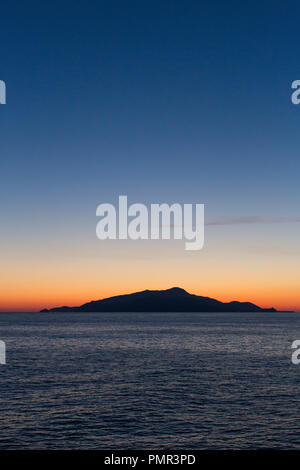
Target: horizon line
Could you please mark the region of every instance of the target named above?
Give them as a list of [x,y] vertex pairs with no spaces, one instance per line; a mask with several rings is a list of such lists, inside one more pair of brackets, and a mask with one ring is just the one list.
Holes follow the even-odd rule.
[[95,299],[87,300],[78,305],[68,305],[69,302],[59,304],[59,302],[55,303],[55,305],[51,307],[45,307],[45,303],[37,308],[37,310],[31,309],[33,310],[0,310],[0,313],[41,313],[41,309],[50,310],[54,308],[60,308],[64,307],[73,308],[77,308],[83,305],[87,304],[91,302],[95,302],[116,297],[130,295],[147,291],[154,292],[171,290],[175,288],[180,289],[188,293],[188,294],[212,299],[217,300],[223,303],[239,302],[242,303],[251,303],[263,309],[274,308],[278,312],[283,312],[300,313],[300,307],[296,307],[296,310],[289,308],[280,309],[275,306],[267,307],[266,306],[262,307],[256,301],[242,300],[219,300],[218,298],[214,297],[197,294],[192,293],[183,288],[177,286],[173,286],[168,288],[162,289],[144,289],[136,291],[132,291],[125,293],[120,293]]

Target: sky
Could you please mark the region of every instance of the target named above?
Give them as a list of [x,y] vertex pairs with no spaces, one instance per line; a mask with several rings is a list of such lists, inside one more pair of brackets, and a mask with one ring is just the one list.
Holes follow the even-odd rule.
[[[296,1],[257,1],[253,2],[227,1],[85,1],[22,2],[1,4],[0,27],[0,79],[7,83],[7,105],[0,105],[0,208],[1,212],[0,253],[0,311],[34,311],[59,305],[77,305],[93,299],[145,289],[160,289],[179,286],[193,293],[223,300],[251,301],[262,306],[300,311],[299,284],[300,234],[299,193],[300,107],[291,103],[291,82],[300,78],[300,61],[298,57],[300,4]],[[127,195],[130,203],[205,203],[205,246],[200,252],[186,252],[179,241],[101,241],[96,238],[96,207],[103,202],[116,203],[120,194]]]

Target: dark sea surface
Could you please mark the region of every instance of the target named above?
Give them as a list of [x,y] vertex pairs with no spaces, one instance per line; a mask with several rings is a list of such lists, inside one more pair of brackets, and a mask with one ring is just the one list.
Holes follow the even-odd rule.
[[300,448],[300,367],[291,363],[291,343],[300,337],[300,315],[287,313],[128,313],[51,313],[47,314],[0,314],[0,339],[7,343],[7,365],[0,365],[0,449],[219,449]]

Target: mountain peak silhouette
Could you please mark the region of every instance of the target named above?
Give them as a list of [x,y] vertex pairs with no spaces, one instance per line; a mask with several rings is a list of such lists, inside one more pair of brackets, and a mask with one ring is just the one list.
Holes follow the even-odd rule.
[[146,290],[130,294],[116,296],[86,303],[78,307],[58,307],[50,309],[44,309],[40,312],[136,312],[253,312],[276,311],[274,308],[264,309],[250,302],[242,302],[234,301],[225,303],[209,297],[203,297],[191,294],[179,287],[173,287],[165,290]]
[[167,289],[162,292],[173,294],[179,294],[192,295],[187,292],[187,291],[182,288],[178,287],[174,287]]

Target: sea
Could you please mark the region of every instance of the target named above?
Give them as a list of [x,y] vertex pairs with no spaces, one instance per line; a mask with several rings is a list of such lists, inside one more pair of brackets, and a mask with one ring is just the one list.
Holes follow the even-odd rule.
[[0,314],[0,339],[6,343],[6,364],[0,365],[0,449],[93,449],[132,450],[155,449],[300,449],[300,366],[292,363],[292,342],[300,339],[300,315],[295,313],[46,313]]

